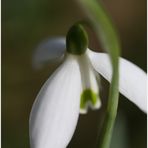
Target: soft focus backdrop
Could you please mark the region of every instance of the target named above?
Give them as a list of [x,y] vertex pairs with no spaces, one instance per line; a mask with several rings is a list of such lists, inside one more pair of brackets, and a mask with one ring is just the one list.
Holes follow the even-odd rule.
[[[76,2],[75,0],[61,0],[63,1],[55,0],[2,0],[2,148],[29,148],[29,136],[28,123],[30,110],[33,102],[38,92],[45,81],[50,75],[57,65],[48,63],[42,70],[37,71],[32,68],[32,55],[38,44],[46,38],[58,35],[65,35],[70,26],[77,21],[87,17],[81,8]],[[103,1],[115,24],[119,33],[122,45],[122,56],[136,64],[146,71],[146,0],[105,0]],[[112,144],[111,148],[146,148],[146,115],[142,112],[130,102],[122,96],[120,94],[120,99],[117,119],[112,140]],[[68,148],[94,148],[95,142],[103,114],[106,105],[106,101],[108,94],[108,88],[109,84],[103,79],[101,81],[102,86],[100,91],[103,104],[103,107],[97,111],[91,111],[86,115],[81,115],[77,127],[75,134]],[[94,33],[90,32],[90,43],[89,47],[101,51],[99,43],[96,40]],[[138,85],[136,81],[134,85]]]

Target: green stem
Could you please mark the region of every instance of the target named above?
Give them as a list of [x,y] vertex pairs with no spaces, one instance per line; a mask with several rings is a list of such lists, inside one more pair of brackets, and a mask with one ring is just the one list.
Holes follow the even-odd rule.
[[102,41],[102,44],[107,52],[109,53],[112,66],[113,74],[109,92],[109,96],[107,108],[104,122],[100,136],[98,140],[98,148],[109,148],[114,124],[117,112],[118,102],[118,97],[119,93],[118,89],[119,77],[119,64],[120,48],[120,44],[115,30],[110,20],[100,1],[92,0],[79,0],[80,3],[84,9],[87,13],[90,20],[90,22],[93,28],[96,33],[98,38]]
[[110,87],[109,98],[106,112],[105,117],[104,124],[103,122],[103,127],[97,142],[98,148],[109,148],[112,134],[112,132],[115,120],[117,112],[118,102],[118,95],[119,93],[115,90],[118,90],[118,76],[117,72],[114,72],[112,79],[112,85]]

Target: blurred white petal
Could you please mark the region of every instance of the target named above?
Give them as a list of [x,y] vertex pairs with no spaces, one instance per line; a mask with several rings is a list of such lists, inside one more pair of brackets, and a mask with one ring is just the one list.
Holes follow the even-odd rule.
[[[122,94],[135,104],[142,110],[145,112],[147,112],[147,88],[146,90],[147,84],[146,85],[147,80],[147,76],[145,72],[144,71],[134,64],[122,58],[120,58],[120,69],[119,74],[120,72],[119,85],[119,90],[121,93]],[[87,51],[95,70],[99,73],[106,79],[110,82],[111,80],[112,74],[112,70],[108,54],[102,53],[97,53],[89,50]]]
[[81,79],[80,74],[79,65],[75,57],[71,56],[67,56],[66,60],[65,61],[53,74],[46,82],[40,91],[33,106],[30,117],[30,136],[31,148],[66,148],[72,137],[77,123],[79,113],[80,101],[80,94],[82,90],[81,83]]
[[65,37],[57,37],[55,38],[51,38],[47,39],[40,43],[36,49],[35,50],[33,54],[33,67],[37,69],[41,68],[46,62],[51,61],[60,60],[63,56],[65,52],[66,48],[66,44]]

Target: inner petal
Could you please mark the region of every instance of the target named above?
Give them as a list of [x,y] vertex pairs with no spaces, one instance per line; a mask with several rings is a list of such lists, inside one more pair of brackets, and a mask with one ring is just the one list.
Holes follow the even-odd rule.
[[80,112],[81,113],[87,113],[88,108],[96,109],[100,108],[101,104],[100,98],[99,95],[99,88],[95,74],[94,70],[88,57],[85,53],[84,55],[80,56],[79,57],[78,59],[80,71],[81,73],[82,89],[83,90],[81,94]]

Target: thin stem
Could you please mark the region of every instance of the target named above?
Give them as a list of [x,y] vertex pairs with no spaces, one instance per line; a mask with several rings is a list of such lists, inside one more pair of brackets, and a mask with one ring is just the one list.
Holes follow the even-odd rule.
[[115,30],[110,20],[100,1],[92,0],[79,0],[80,3],[88,15],[92,27],[96,33],[99,40],[100,39],[102,42],[102,44],[107,52],[109,53],[113,72],[112,79],[109,92],[109,96],[107,108],[105,116],[105,118],[101,133],[97,143],[97,147],[100,148],[109,148],[114,124],[117,112],[118,102],[118,97],[119,93],[118,89],[119,77],[119,66],[118,61],[119,63],[120,48],[120,44]]
[[118,90],[118,75],[115,71],[112,78],[112,85],[110,87],[109,98],[106,112],[105,117],[105,119],[103,125],[102,130],[98,139],[97,144],[98,148],[109,148],[111,139],[112,133],[113,128],[116,117],[118,104],[118,95],[119,93],[115,90]]

